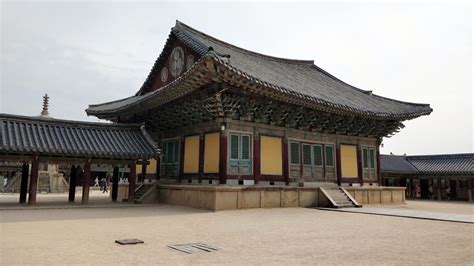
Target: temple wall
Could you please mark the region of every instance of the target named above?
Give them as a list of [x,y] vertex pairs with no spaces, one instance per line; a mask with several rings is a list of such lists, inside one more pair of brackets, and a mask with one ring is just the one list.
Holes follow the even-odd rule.
[[357,154],[357,146],[353,145],[341,145],[341,174],[343,178],[357,178],[358,176]]
[[205,134],[204,153],[204,170],[203,168],[204,173],[218,173],[219,171],[219,138],[220,134],[218,133],[208,133],[210,134]]
[[[378,151],[378,143],[376,138],[330,134],[276,126],[260,123],[256,123],[226,118],[183,127],[176,130],[165,131],[154,137],[159,143],[161,139],[179,138],[182,144],[180,169],[179,180],[190,180],[189,183],[194,183],[194,180],[220,180],[230,184],[243,184],[243,179],[248,184],[260,183],[265,184],[272,182],[276,184],[310,182],[339,182],[343,185],[361,184],[370,185],[378,184],[377,176],[374,169],[370,171],[361,171],[362,167],[360,154],[363,147],[370,147]],[[297,164],[290,163],[292,152],[290,145],[292,142],[300,145],[301,158]],[[315,149],[323,153],[320,160],[324,161],[324,166],[312,165],[316,160]],[[309,154],[310,146],[312,159],[308,160],[302,153]],[[231,134],[235,145],[239,145],[238,151],[231,145]],[[246,141],[250,138],[249,146],[243,147],[242,141]],[[242,152],[246,153],[250,152],[249,158],[243,158]]]
[[271,137],[265,136],[261,136],[260,143],[261,172],[262,174],[277,175],[283,175],[282,162],[282,138]]
[[189,173],[194,174],[199,173],[199,164],[200,136],[196,135],[194,136],[185,137],[184,146],[184,158],[183,173],[187,174]]

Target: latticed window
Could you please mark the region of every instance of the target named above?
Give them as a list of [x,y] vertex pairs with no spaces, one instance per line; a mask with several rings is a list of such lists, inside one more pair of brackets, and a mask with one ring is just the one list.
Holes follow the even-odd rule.
[[252,170],[252,140],[250,134],[234,133],[230,133],[229,136],[230,139],[229,144],[229,162],[228,173],[236,175],[247,175],[251,174]]
[[242,154],[241,159],[244,160],[250,160],[250,136],[248,135],[241,135],[242,145]]
[[231,134],[230,137],[230,158],[233,159],[238,160],[239,158],[239,135]]
[[168,141],[163,143],[163,163],[176,163],[178,162],[179,154],[179,140],[175,140],[171,141]]
[[300,147],[299,143],[294,142],[290,142],[290,163],[293,164],[300,164]]
[[241,134],[233,133],[231,134],[230,135],[230,159],[233,160],[240,160],[249,161],[251,158],[251,140],[250,135],[246,134]]
[[329,167],[333,167],[334,165],[334,146],[332,145],[325,145],[325,165]]
[[374,169],[375,167],[375,150],[374,148],[364,147],[362,149],[363,167],[369,169]]
[[367,148],[363,148],[363,162],[364,168],[369,168],[369,162],[368,157],[369,159],[368,150]]
[[323,165],[323,161],[322,146],[320,145],[314,145],[313,147],[314,161],[314,165],[318,166],[322,166]]
[[311,157],[311,145],[303,144],[302,147],[303,154],[303,164],[307,165],[311,165],[312,160]]

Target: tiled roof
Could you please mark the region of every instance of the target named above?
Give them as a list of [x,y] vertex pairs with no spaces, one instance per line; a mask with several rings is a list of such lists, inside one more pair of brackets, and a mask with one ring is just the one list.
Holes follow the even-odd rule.
[[384,172],[427,175],[473,175],[474,171],[474,153],[468,153],[466,154],[455,154],[433,155],[402,156],[390,155],[381,155],[381,171]]
[[407,160],[413,165],[415,166],[419,173],[434,174],[468,174],[472,175],[474,172],[474,156],[473,152],[468,154],[457,154],[435,155],[409,156],[407,156]]
[[95,123],[36,117],[32,117],[4,114],[0,114],[0,154],[35,154],[51,156],[62,156],[92,158],[115,159],[152,158],[158,153],[158,147],[145,130],[143,126],[126,124],[128,125],[105,123]]
[[388,155],[381,155],[380,162],[381,166],[381,170],[382,172],[391,173],[415,173],[418,171],[417,170],[411,163],[406,160],[406,156]]
[[[313,61],[303,60],[295,60],[272,57],[240,48],[217,39],[194,29],[178,21],[172,31],[170,38],[174,36],[193,49],[199,54],[206,55],[212,52],[215,56],[217,61],[241,76],[259,84],[263,84],[278,93],[285,93],[288,97],[292,96],[311,101],[316,105],[328,106],[335,110],[343,110],[356,114],[386,119],[404,120],[430,114],[432,110],[428,104],[418,104],[399,101],[375,95],[370,91],[361,90],[342,81],[315,65]],[[123,101],[117,101],[89,107],[87,113],[93,115],[104,110],[112,111],[127,106],[138,104],[143,99],[139,96],[128,98]],[[141,91],[150,83],[150,78],[154,72],[159,71],[159,64],[155,64]]]

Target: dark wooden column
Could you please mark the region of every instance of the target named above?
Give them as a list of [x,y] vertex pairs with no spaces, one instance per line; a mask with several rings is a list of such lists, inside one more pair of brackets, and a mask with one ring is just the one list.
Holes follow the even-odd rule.
[[377,178],[379,186],[383,186],[381,174],[380,159],[380,152],[378,148],[377,147],[376,155],[376,159],[377,167],[376,165],[377,173]]
[[341,186],[342,173],[341,170],[341,155],[340,146],[339,142],[336,146],[336,160],[337,168],[336,166],[337,182],[338,186]]
[[222,184],[226,184],[227,163],[227,136],[226,136],[224,131],[221,131],[220,135],[220,139],[219,168],[219,183]]
[[144,159],[142,159],[142,169],[141,174],[142,178],[141,182],[144,183],[146,178],[147,170],[147,166],[149,162],[148,160]]
[[75,194],[77,175],[77,169],[75,165],[72,165],[71,168],[70,172],[69,191],[69,195],[68,200],[70,203],[74,203],[75,199]]
[[179,162],[178,177],[178,182],[180,183],[183,176],[184,170],[184,161],[185,143],[185,138],[183,137],[181,138],[180,147],[180,152],[179,156],[180,156]]
[[283,175],[286,185],[289,185],[289,163],[288,146],[288,142],[286,141],[286,137],[283,137],[282,142],[283,147],[282,148],[283,154],[282,163]]
[[441,180],[439,177],[436,182],[437,182],[437,199],[440,200],[442,199],[441,194]]
[[469,202],[473,202],[473,189],[474,183],[472,178],[469,178],[468,181],[468,200]]
[[24,162],[22,166],[22,172],[20,188],[20,194],[19,203],[26,203],[27,198],[28,184],[29,168],[29,164],[25,162]]
[[31,172],[29,185],[29,189],[28,204],[31,205],[36,204],[37,184],[38,183],[39,165],[38,155],[34,155],[31,164],[32,164],[31,168]]
[[156,179],[159,180],[161,175],[161,165],[160,165],[161,163],[160,156],[156,156],[155,161],[156,159]]
[[260,140],[258,134],[256,134],[254,135],[253,146],[253,168],[254,178],[255,184],[258,184],[260,180],[261,176],[261,171],[260,162],[261,158],[260,153]]
[[112,189],[111,193],[112,201],[115,202],[117,201],[118,192],[119,174],[119,167],[115,166],[113,170],[112,185]]
[[362,149],[360,145],[357,145],[357,158],[358,176],[358,180],[361,186],[363,185],[363,171],[362,154]]
[[82,195],[82,204],[87,204],[89,200],[89,192],[91,180],[91,164],[90,160],[87,160],[84,166],[83,186]]
[[130,166],[130,172],[128,180],[129,184],[128,198],[128,202],[131,203],[135,202],[134,201],[135,190],[136,174],[136,160],[132,160]]
[[204,172],[204,158],[205,140],[205,135],[201,134],[200,136],[199,149],[199,162],[198,179],[198,183],[201,183]]

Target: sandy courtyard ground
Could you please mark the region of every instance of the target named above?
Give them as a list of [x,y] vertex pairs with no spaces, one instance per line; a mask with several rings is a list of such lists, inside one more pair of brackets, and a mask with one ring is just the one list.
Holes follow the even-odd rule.
[[[157,205],[151,207],[7,210],[0,210],[0,265],[37,264],[121,264],[125,265],[140,264],[144,265],[163,264],[352,264],[418,264],[461,265],[474,264],[474,225],[467,224],[327,211],[302,208],[264,209],[212,212],[165,205]],[[169,249],[167,245],[188,243],[201,242],[220,248],[219,252],[187,254]],[[145,244],[126,246],[115,244],[114,239],[136,238],[144,240]]]

